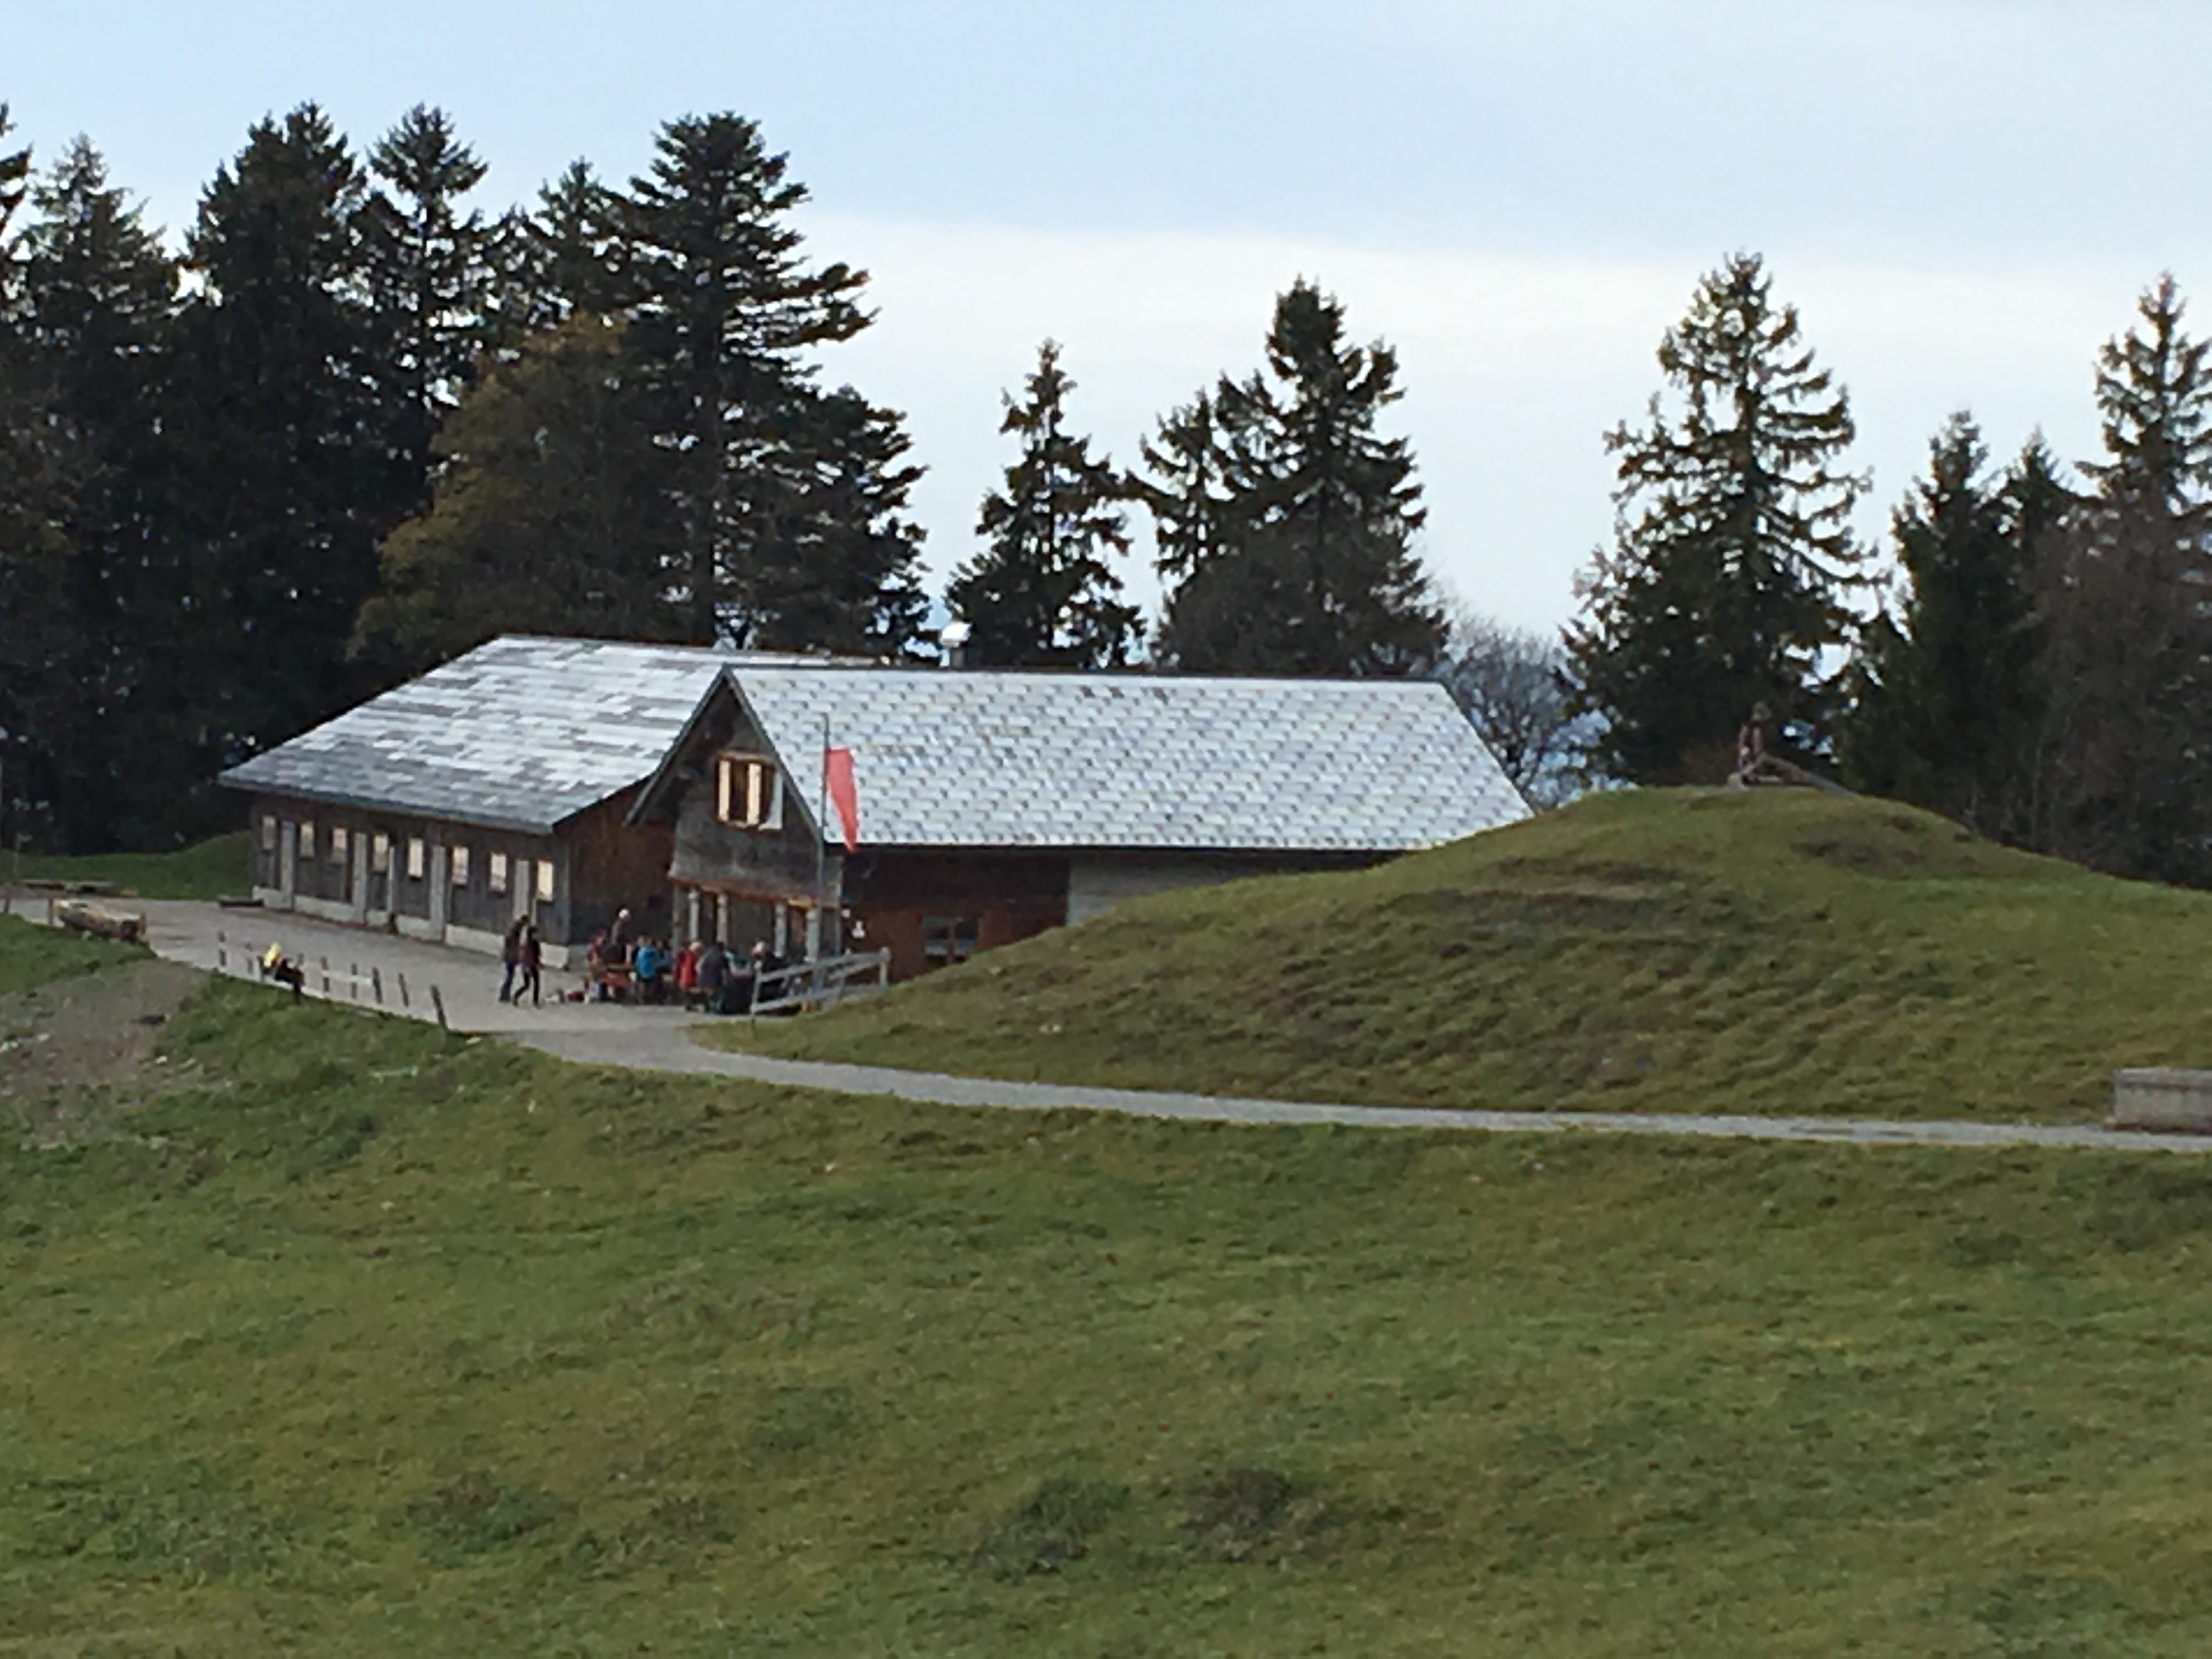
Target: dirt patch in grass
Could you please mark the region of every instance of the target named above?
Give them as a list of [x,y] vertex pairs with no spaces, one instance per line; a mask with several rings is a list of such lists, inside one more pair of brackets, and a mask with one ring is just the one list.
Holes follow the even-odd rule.
[[1218,1562],[1279,1561],[1320,1553],[1349,1519],[1348,1512],[1276,1470],[1264,1468],[1231,1468],[1206,1481],[1194,1492],[1183,1528],[1191,1554],[1198,1559]]
[[999,1517],[989,1526],[969,1558],[969,1566],[988,1577],[1009,1583],[1059,1571],[1087,1554],[1091,1540],[1127,1502],[1126,1487],[1057,1478],[1043,1481],[1024,1501]]
[[110,1098],[144,1085],[161,1064],[156,1050],[162,1028],[204,981],[198,970],[150,958],[0,995],[0,1107],[9,1107],[40,1139],[69,1135],[82,1128],[87,1092]]

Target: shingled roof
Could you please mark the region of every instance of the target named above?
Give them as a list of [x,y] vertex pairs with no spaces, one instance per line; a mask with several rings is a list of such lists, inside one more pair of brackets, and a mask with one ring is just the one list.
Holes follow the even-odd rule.
[[568,639],[501,637],[222,774],[220,781],[233,787],[542,833],[652,774],[723,668],[750,660],[795,661],[700,649]]
[[[1443,688],[1432,683],[846,667],[809,669],[756,663],[732,667],[726,680],[793,778],[811,816],[822,738],[853,751],[863,846],[1103,848],[1307,851],[1404,850],[1432,846],[1527,816],[1528,807]],[[634,811],[653,811],[673,778],[674,750]]]

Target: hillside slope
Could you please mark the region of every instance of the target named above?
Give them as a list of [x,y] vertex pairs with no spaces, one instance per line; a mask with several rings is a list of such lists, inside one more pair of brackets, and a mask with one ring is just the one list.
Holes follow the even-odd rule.
[[1018,1078],[1377,1103],[2039,1119],[2087,1119],[2102,1110],[2113,1066],[2212,1060],[2203,1012],[2212,1000],[2212,896],[2123,882],[1975,840],[1944,820],[1889,803],[1796,792],[1647,791],[1608,795],[1370,872],[1252,882],[1133,903],[1098,921],[991,954],[872,1003],[786,1025],[719,1028],[713,1039],[775,1053]]
[[[216,1659],[785,1655],[1130,1659],[1141,1655],[1569,1656],[2092,1653],[2198,1656],[2212,1646],[2205,1583],[2212,1447],[2204,1434],[2212,1163],[2125,1155],[1782,1147],[1230,1127],[1068,1115],[972,1113],[597,1070],[222,981],[161,1027],[161,1059],[87,1102],[0,1097],[0,1653],[50,1659]],[[0,921],[0,968],[48,942]],[[53,1138],[54,1114],[108,1132]]]

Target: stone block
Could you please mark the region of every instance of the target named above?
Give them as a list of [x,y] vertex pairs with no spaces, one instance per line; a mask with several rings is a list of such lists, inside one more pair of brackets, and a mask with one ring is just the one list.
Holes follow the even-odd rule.
[[2212,1070],[2166,1067],[2121,1068],[2113,1073],[2113,1104],[2107,1127],[2120,1129],[2212,1133]]

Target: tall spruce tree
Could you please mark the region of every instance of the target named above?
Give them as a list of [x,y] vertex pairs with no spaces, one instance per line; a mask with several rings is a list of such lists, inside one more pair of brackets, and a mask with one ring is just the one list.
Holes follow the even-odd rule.
[[2033,559],[2049,522],[2049,489],[2064,490],[2039,440],[2032,442],[2009,476],[1986,477],[1987,453],[1972,416],[1961,411],[1931,440],[1928,471],[1892,515],[1892,536],[1905,586],[1894,611],[1886,608],[1865,628],[1851,678],[1856,695],[1842,721],[1838,752],[1846,776],[1856,787],[1926,805],[1994,836],[2019,835],[2017,789],[2039,714]]
[[1581,583],[1582,617],[1566,633],[1576,710],[1601,722],[1589,759],[1599,774],[1639,781],[1716,781],[1728,770],[1731,737],[1755,704],[1765,703],[1788,740],[1818,750],[1827,738],[1834,690],[1822,674],[1822,653],[1845,643],[1852,618],[1844,597],[1864,580],[1848,518],[1865,481],[1840,467],[1855,433],[1845,394],[1803,342],[1796,308],[1776,303],[1762,258],[1739,253],[1702,280],[1683,320],[1665,334],[1657,357],[1670,394],[1655,394],[1642,425],[1617,427],[1605,441],[1616,462],[1616,535]]
[[0,847],[28,835],[26,813],[37,794],[29,775],[38,752],[27,695],[34,690],[32,678],[46,649],[41,634],[45,584],[61,568],[67,548],[61,527],[64,495],[46,428],[23,313],[24,292],[21,252],[15,222],[32,174],[32,150],[6,147],[13,126],[6,104],[0,104]]
[[2097,488],[2063,519],[2040,574],[2039,608],[2049,645],[2039,665],[2048,701],[2039,769],[2041,784],[2035,845],[2120,872],[2198,884],[2212,875],[2212,623],[2203,597],[2212,552],[2212,349],[2184,330],[2185,302],[2170,275],[2142,296],[2136,326],[2102,349],[2095,386],[2106,455],[2083,468]]
[[578,313],[607,317],[620,310],[627,288],[619,195],[600,181],[587,161],[579,159],[541,189],[535,206],[529,211],[514,210],[503,216],[490,238],[497,275],[493,301],[493,337],[497,349],[509,353],[529,334],[556,327]]
[[283,740],[343,708],[363,689],[344,652],[360,607],[377,581],[376,541],[391,513],[387,405],[379,395],[375,319],[369,305],[358,228],[366,182],[348,146],[320,110],[309,105],[252,127],[244,150],[208,186],[186,247],[198,288],[179,317],[163,416],[175,487],[170,527],[187,540],[194,575],[191,611],[179,626],[198,653],[193,681],[209,771],[220,756]]
[[808,198],[782,155],[768,151],[755,122],[728,113],[673,120],[660,130],[651,169],[635,180],[621,214],[629,272],[629,353],[656,399],[661,441],[682,458],[678,485],[686,514],[687,567],[681,574],[692,639],[749,641],[758,625],[760,574],[776,564],[778,526],[804,513],[814,457],[801,439],[817,393],[806,353],[857,334],[869,321],[858,300],[866,277],[843,264],[809,266],[791,216]]
[[668,596],[681,567],[682,526],[668,483],[672,459],[655,445],[647,398],[624,373],[619,325],[580,314],[526,341],[515,360],[493,368],[465,393],[436,438],[440,469],[432,509],[399,526],[383,544],[381,590],[362,608],[355,648],[402,674],[422,671],[506,631],[665,641],[685,637],[685,617]]
[[13,719],[29,739],[30,777],[43,804],[41,838],[77,850],[103,850],[123,840],[157,839],[177,778],[173,722],[179,687],[167,666],[182,590],[158,528],[155,398],[162,340],[173,309],[176,266],[122,191],[110,186],[104,161],[88,142],[79,137],[36,185],[23,242],[20,338],[39,405],[38,428],[58,502],[46,537],[0,551],[0,583],[12,596],[0,617],[0,678],[15,688]]
[[485,177],[485,165],[459,138],[453,120],[444,111],[418,104],[370,149],[369,169],[382,186],[367,197],[361,211],[361,252],[374,311],[375,344],[372,362],[390,421],[392,517],[396,520],[428,504],[432,436],[465,386],[487,336],[492,279],[490,234],[479,212],[465,208],[465,199]]
[[1108,560],[1128,550],[1126,482],[1107,458],[1091,454],[1091,440],[1067,428],[1066,402],[1076,385],[1060,366],[1060,347],[1049,338],[1042,345],[1023,400],[1006,394],[1000,433],[1017,438],[1020,454],[1005,471],[1003,487],[984,496],[976,526],[987,549],[958,568],[946,594],[947,605],[972,629],[969,650],[980,665],[1097,668],[1123,666],[1142,636],[1139,612],[1121,599],[1122,586]]
[[1150,454],[1170,462],[1143,489],[1164,529],[1161,568],[1173,579],[1160,638],[1161,656],[1179,667],[1206,672],[1363,675],[1425,672],[1443,654],[1445,617],[1412,544],[1425,516],[1408,442],[1380,435],[1380,415],[1400,398],[1396,354],[1380,342],[1363,348],[1346,343],[1342,306],[1303,279],[1279,297],[1267,344],[1265,370],[1239,383],[1223,377],[1210,396],[1165,421]]

